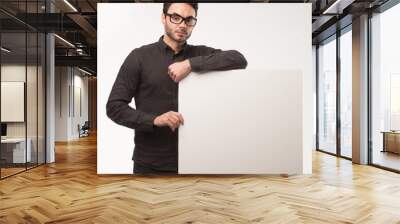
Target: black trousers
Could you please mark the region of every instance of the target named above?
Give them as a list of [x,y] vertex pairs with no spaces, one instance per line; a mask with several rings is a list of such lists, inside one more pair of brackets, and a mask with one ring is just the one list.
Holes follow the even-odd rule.
[[177,169],[176,171],[164,170],[160,170],[145,166],[136,162],[134,162],[133,174],[147,175],[149,174],[166,175],[176,175],[177,173]]

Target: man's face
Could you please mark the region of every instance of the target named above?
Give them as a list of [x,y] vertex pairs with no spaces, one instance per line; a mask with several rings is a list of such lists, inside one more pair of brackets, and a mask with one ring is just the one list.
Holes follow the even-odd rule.
[[[195,26],[190,26],[186,25],[185,21],[183,21],[179,24],[172,23],[170,19],[171,19],[169,15],[164,15],[166,14],[162,13],[162,22],[164,26],[165,32],[170,38],[179,43],[183,43],[189,38],[194,27]],[[167,13],[170,14],[176,14],[184,18],[192,17],[196,17],[196,15],[195,11],[189,4],[183,3],[173,3],[169,8]]]

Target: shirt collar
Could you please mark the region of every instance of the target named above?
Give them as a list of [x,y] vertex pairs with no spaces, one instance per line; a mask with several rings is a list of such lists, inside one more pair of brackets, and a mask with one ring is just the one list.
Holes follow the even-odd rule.
[[[168,50],[166,49],[173,51],[170,47],[171,46],[169,46],[164,42],[163,37],[164,37],[163,35],[159,38],[158,43],[159,47],[164,50]],[[186,49],[187,51],[188,45],[186,41],[185,42],[181,51],[182,52],[178,52],[180,53],[185,51]]]

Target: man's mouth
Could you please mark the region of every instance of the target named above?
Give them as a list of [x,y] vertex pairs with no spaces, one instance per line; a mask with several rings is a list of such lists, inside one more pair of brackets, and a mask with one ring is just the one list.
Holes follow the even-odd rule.
[[186,35],[186,32],[181,32],[177,31],[176,33],[180,35]]

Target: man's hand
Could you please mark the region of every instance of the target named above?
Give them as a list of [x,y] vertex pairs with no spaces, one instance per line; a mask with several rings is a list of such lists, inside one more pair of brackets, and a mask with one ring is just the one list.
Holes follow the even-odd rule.
[[168,68],[168,73],[172,80],[176,82],[177,83],[184,79],[191,71],[191,67],[190,63],[188,59],[185,60],[180,62],[172,63]]
[[153,123],[154,123],[155,126],[160,127],[165,126],[169,126],[172,131],[173,131],[180,126],[181,123],[183,126],[184,121],[182,116],[180,113],[172,111],[169,111],[155,118]]

